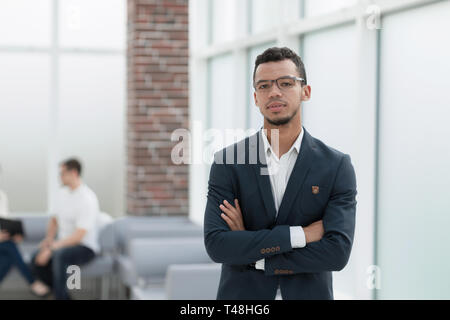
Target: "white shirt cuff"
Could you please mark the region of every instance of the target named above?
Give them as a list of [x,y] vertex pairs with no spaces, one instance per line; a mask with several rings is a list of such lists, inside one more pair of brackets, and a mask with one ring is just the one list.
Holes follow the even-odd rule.
[[261,259],[261,260],[256,261],[255,266],[255,268],[260,270],[264,270],[265,264],[265,259]]
[[302,248],[306,246],[306,241],[304,232],[302,227],[298,226],[294,226],[293,228],[291,225],[290,229],[290,233],[291,247],[294,248]]

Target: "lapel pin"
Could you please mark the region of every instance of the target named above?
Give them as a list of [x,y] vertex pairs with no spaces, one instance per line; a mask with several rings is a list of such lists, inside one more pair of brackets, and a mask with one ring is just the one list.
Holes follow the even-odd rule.
[[312,193],[314,194],[318,194],[319,192],[319,186],[312,186]]

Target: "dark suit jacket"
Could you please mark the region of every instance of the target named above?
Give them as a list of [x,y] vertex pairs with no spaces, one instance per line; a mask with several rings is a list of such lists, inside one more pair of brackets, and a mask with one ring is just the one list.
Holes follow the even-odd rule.
[[[349,156],[329,147],[319,140],[314,138],[305,130],[299,154],[289,180],[277,216],[268,175],[264,174],[267,169],[265,155],[260,131],[254,135],[216,153],[210,172],[206,210],[204,218],[204,237],[206,249],[213,261],[223,264],[217,299],[274,299],[279,284],[283,299],[333,299],[332,271],[341,271],[348,262],[352,246],[355,226],[356,188],[355,172]],[[321,240],[307,244],[305,248],[292,249],[290,239],[289,226],[306,226],[322,218],[325,233]],[[220,216],[221,212],[219,206],[225,199],[233,204],[236,197],[239,201],[246,231],[232,231]],[[265,258],[265,271],[257,270],[249,264]]]

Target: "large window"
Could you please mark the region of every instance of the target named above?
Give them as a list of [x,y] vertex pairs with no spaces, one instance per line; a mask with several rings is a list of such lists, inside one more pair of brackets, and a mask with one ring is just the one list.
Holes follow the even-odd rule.
[[105,49],[109,50],[113,49],[122,50],[124,49],[126,33],[125,34],[126,1],[122,0],[65,0],[59,2],[59,39],[62,47],[74,47],[94,49]]
[[331,1],[327,0],[305,0],[305,16],[310,17],[319,16],[325,14],[329,14],[340,10],[345,9],[358,4],[358,0],[335,0]]
[[122,55],[88,55],[66,54],[60,58],[60,87],[57,149],[61,158],[65,158],[79,154],[85,164],[85,176],[90,186],[101,200],[102,210],[115,215],[122,215],[124,188],[124,136],[125,130],[124,113],[125,92],[124,88],[125,78],[125,62]]
[[305,35],[303,42],[303,57],[309,85],[311,86],[311,100],[303,104],[303,125],[316,137],[346,153],[355,154],[355,129],[357,121],[357,109],[355,92],[357,87],[357,76],[355,60],[357,52],[356,48],[355,25],[351,25]]
[[230,54],[215,57],[211,59],[209,64],[210,80],[209,104],[208,106],[209,112],[210,128],[222,129],[231,128],[233,125],[233,114],[234,108],[233,104],[234,100],[232,94],[230,94],[229,89],[233,87],[233,82],[235,78],[233,72],[233,58]]
[[450,12],[450,3],[446,1],[439,4],[395,14],[384,18],[381,40],[380,115],[379,214],[378,253],[381,272],[381,288],[378,296],[383,299],[449,299],[450,269],[450,235],[448,231],[450,224],[450,200],[448,196],[450,191],[450,128],[448,124],[450,100],[448,93],[448,84],[450,45],[437,36],[450,27],[447,13]]
[[[303,56],[309,85],[311,86],[311,100],[303,104],[302,124],[314,136],[326,143],[326,144],[351,155],[353,164],[357,159],[358,147],[356,138],[357,108],[355,95],[357,80],[356,66],[354,63],[356,55],[356,48],[355,25],[341,27],[305,35],[303,42]],[[349,262],[344,270],[333,275],[334,287],[342,293],[351,295],[356,285],[355,271],[357,267],[355,252],[360,243],[356,237]],[[357,223],[361,220],[359,216],[359,206],[357,205],[358,218]]]
[[51,43],[51,32],[52,12],[51,8],[52,0],[2,0],[0,6],[0,46],[31,46],[48,47]]
[[248,59],[247,63],[248,67],[247,81],[248,85],[247,99],[248,101],[248,121],[247,126],[252,129],[259,130],[263,123],[263,118],[259,109],[255,104],[254,99],[253,76],[255,61],[258,55],[268,48],[275,46],[277,44],[274,42],[265,44],[250,48],[248,52]]
[[0,2],[0,144],[1,148],[0,159],[1,168],[0,187],[8,194],[11,212],[46,212],[56,189],[60,185],[58,173],[58,163],[69,156],[77,156],[84,165],[83,179],[97,194],[102,210],[114,215],[124,214],[125,134],[125,58],[126,0],[5,0]]
[[219,44],[225,42],[230,41],[235,39],[236,31],[236,26],[237,22],[235,14],[235,7],[237,3],[236,0],[225,1],[219,0],[211,0],[209,5],[210,9],[209,13],[210,17],[210,28],[208,28],[210,31],[210,37],[209,41],[214,44]]
[[276,1],[266,0],[250,0],[250,12],[251,16],[250,31],[255,34],[266,31],[269,31],[276,28],[279,24],[279,20],[275,18],[279,15],[279,11],[280,7]]
[[0,175],[0,188],[6,191],[9,198],[10,211],[46,211],[48,193],[47,189],[48,179],[48,172],[47,163],[49,148],[50,79],[50,58],[48,54],[42,53],[16,53],[0,51],[0,149],[0,164],[2,168]]

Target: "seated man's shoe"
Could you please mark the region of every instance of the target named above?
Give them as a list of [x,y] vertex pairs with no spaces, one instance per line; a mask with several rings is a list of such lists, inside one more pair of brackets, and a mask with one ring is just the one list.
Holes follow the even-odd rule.
[[31,293],[40,298],[44,298],[48,297],[51,293],[50,289],[43,283],[40,281],[36,281],[31,284],[30,289]]

